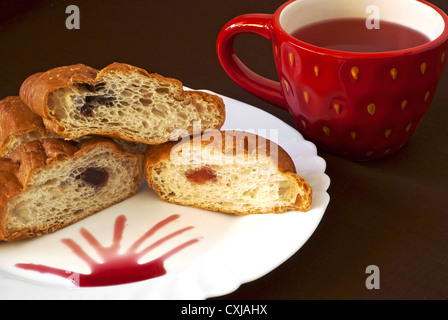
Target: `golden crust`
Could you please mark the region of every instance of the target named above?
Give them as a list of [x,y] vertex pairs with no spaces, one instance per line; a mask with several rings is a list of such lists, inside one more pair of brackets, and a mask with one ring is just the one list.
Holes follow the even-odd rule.
[[[19,233],[9,234],[6,228],[6,206],[11,199],[25,190],[34,172],[40,168],[49,166],[54,162],[62,161],[72,158],[81,156],[91,148],[106,144],[112,145],[116,153],[127,153],[118,144],[111,140],[106,138],[95,137],[78,143],[79,144],[61,139],[51,138],[31,141],[24,143],[12,152],[6,157],[0,158],[0,182],[3,186],[0,189],[0,241],[13,241],[31,237],[36,235],[36,233],[25,230]],[[67,226],[59,226],[45,231],[45,233],[56,231],[58,229]],[[139,183],[142,175],[134,181],[136,185]],[[135,156],[143,157],[140,154]]]
[[[172,141],[156,146],[148,146],[145,161],[146,166],[152,166],[158,162],[169,158],[173,147],[179,147],[185,143],[189,143],[191,146],[195,143],[200,142],[202,146],[212,146],[216,149],[221,150],[222,148],[223,153],[230,152],[225,150],[226,146],[232,149],[231,153],[238,151],[243,152],[247,155],[252,153],[269,156],[276,164],[281,172],[291,172],[296,173],[295,166],[292,160],[286,151],[274,142],[257,135],[247,132],[232,130],[209,130],[202,135],[195,137],[188,137],[182,141]],[[248,140],[250,139],[256,139],[256,144]],[[271,151],[276,153],[271,155]]]
[[[234,131],[212,130],[204,134],[189,138],[180,142],[172,141],[160,145],[148,146],[145,157],[145,164],[144,166],[148,185],[159,194],[160,188],[157,184],[153,182],[151,175],[151,169],[159,163],[165,161],[169,161],[173,151],[185,144],[190,144],[190,148],[194,144],[200,144],[202,149],[206,146],[212,145],[215,150],[220,150],[224,154],[231,154],[235,155],[239,152],[249,155],[266,156],[270,157],[277,166],[280,173],[291,177],[297,181],[298,186],[296,202],[288,207],[275,207],[272,213],[282,213],[289,210],[309,211],[312,204],[312,190],[308,182],[297,174],[294,163],[289,155],[285,150],[275,143],[262,137],[248,132]],[[203,207],[205,209],[216,211],[214,207]],[[253,214],[258,212],[246,211],[248,212],[238,214]],[[164,201],[175,203],[169,199],[164,197]],[[256,139],[255,148],[253,143],[250,139]],[[231,211],[227,211],[227,213],[236,213]]]
[[22,84],[20,88],[20,97],[33,112],[39,115],[45,120],[51,120],[51,117],[48,113],[47,104],[48,94],[52,91],[78,83],[93,83],[99,71],[83,64],[77,64],[75,65],[58,67],[47,71],[34,74],[27,78]]
[[[79,64],[59,67],[43,72],[35,74],[27,78],[22,84],[20,90],[20,97],[30,108],[34,112],[42,117],[45,127],[49,130],[62,136],[73,139],[79,136],[70,136],[70,132],[66,132],[60,126],[57,118],[49,113],[47,103],[49,94],[54,90],[78,84],[92,84],[101,83],[107,74],[116,72],[125,73],[130,73],[137,72],[146,77],[155,79],[159,82],[173,85],[177,87],[177,95],[176,99],[181,100],[191,98],[200,97],[207,101],[215,103],[220,110],[220,122],[219,127],[223,126],[225,119],[225,107],[222,99],[217,96],[208,93],[196,91],[184,91],[182,83],[176,79],[164,77],[155,73],[150,74],[145,70],[128,64],[115,62],[107,66],[99,71],[83,64]],[[123,139],[124,138],[120,132],[104,132],[104,135],[113,138]],[[84,135],[91,134],[87,131]]]
[[38,139],[50,136],[43,123],[42,118],[32,112],[25,103],[21,100],[19,96],[9,96],[0,101],[0,157],[7,155],[11,151],[21,143],[21,137],[27,134],[32,135]]

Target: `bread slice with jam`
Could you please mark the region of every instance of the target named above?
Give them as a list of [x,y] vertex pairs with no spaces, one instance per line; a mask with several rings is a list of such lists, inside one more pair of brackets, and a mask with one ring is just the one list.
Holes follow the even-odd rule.
[[0,158],[0,182],[3,187],[0,190],[0,240],[11,241],[34,237],[53,232],[72,224],[126,199],[135,194],[143,175],[143,154],[137,154],[123,150],[114,140],[103,138],[84,139],[80,144],[62,139],[47,138],[23,143],[6,157]]
[[161,198],[167,202],[209,210],[241,215],[267,213],[282,213],[288,211],[309,211],[312,203],[312,190],[308,182],[296,173],[295,166],[289,155],[278,145],[257,135],[245,132],[212,130],[201,135],[192,137],[178,142],[170,142],[160,145],[149,146],[146,153],[145,162],[145,176],[150,187],[154,189]]

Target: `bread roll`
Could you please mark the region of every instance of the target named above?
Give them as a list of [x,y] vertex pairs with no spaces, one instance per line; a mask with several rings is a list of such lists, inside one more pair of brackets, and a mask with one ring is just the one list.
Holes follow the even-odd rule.
[[133,195],[137,190],[143,174],[143,155],[125,151],[115,142],[109,139],[97,138],[83,141],[81,145],[59,139],[49,139],[33,140],[22,144],[7,156],[0,159],[0,182],[3,187],[0,190],[0,240],[11,241],[38,236],[58,230],[100,211]]
[[292,210],[299,211],[309,211],[312,201],[312,190],[308,183],[296,173],[294,163],[286,152],[276,144],[259,136],[245,132],[210,130],[212,131],[188,139],[184,138],[181,142],[169,142],[161,145],[148,147],[145,159],[145,170],[147,182],[163,200],[180,205],[191,206],[208,210],[241,215],[268,213],[281,213]]
[[148,144],[157,144],[169,141],[174,130],[181,129],[192,134],[193,130],[192,125],[193,121],[201,121],[202,129],[221,128],[225,119],[225,109],[222,99],[218,96],[202,92],[184,91],[180,81],[155,74],[150,74],[144,70],[124,63],[113,63],[100,71],[81,64],[60,67],[41,73],[34,74],[24,81],[20,89],[20,97],[35,113],[41,116],[47,129],[66,138],[73,139],[88,135],[99,135]]

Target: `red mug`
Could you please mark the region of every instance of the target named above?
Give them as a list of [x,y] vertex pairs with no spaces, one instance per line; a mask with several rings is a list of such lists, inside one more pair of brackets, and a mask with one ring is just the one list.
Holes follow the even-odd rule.
[[[351,160],[370,160],[382,158],[396,152],[409,140],[431,103],[448,59],[448,17],[443,11],[431,4],[421,0],[338,0],[293,0],[285,3],[272,14],[249,14],[236,17],[224,26],[217,39],[217,53],[222,67],[233,80],[244,89],[264,100],[290,112],[300,132],[320,149]],[[377,9],[381,21],[391,22],[417,30],[428,38],[427,42],[418,46],[391,51],[373,52],[344,51],[317,46],[291,36],[295,30],[308,25],[331,19],[358,18],[368,19],[366,8]],[[258,34],[272,42],[273,54],[279,78],[279,82],[262,77],[245,66],[235,53],[233,44],[236,36],[243,33]]]

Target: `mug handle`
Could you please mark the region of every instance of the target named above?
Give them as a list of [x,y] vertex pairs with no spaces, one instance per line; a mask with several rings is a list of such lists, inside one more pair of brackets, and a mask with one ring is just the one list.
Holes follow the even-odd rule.
[[261,76],[250,69],[239,59],[234,50],[234,40],[237,35],[244,33],[252,33],[261,36],[266,39],[272,40],[271,29],[273,14],[246,14],[235,18],[228,22],[222,29],[218,36],[217,43],[217,50],[218,58],[223,68],[233,81],[246,90],[256,96],[268,102],[285,110],[289,110],[282,92],[280,83]]

